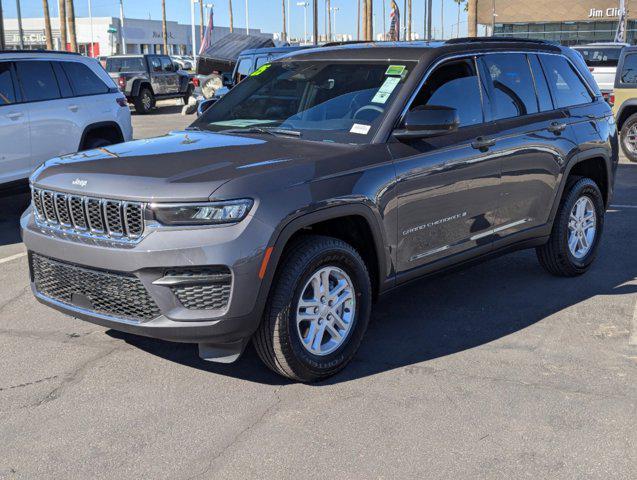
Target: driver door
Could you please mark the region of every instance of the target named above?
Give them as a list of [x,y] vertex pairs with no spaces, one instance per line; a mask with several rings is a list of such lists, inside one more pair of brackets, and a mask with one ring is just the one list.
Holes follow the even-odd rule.
[[498,208],[498,191],[500,183],[500,160],[491,154],[489,139],[484,137],[486,112],[485,104],[486,94],[479,72],[476,57],[447,60],[438,66],[428,78],[409,107],[410,110],[433,106],[455,108],[461,123],[456,131],[435,137],[396,141],[389,145],[394,158],[397,176],[398,218],[397,267],[399,272],[406,272],[473,249],[478,253],[491,250],[492,232]]

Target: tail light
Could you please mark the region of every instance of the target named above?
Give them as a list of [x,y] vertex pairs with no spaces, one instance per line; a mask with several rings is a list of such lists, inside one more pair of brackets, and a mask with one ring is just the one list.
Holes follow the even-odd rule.
[[195,77],[192,80],[193,85],[198,88],[200,85],[200,83],[199,78]]
[[608,102],[609,102],[610,106],[614,106],[615,102],[615,96],[613,92],[612,94],[610,94]]
[[117,97],[116,100],[117,104],[121,107],[126,107],[128,106],[128,102],[126,98],[124,97]]
[[594,70],[594,67],[589,67],[589,71],[592,72],[594,72],[595,68]]
[[118,82],[117,82],[120,89],[125,89],[126,85],[127,82],[125,77],[121,76],[119,77],[118,78]]

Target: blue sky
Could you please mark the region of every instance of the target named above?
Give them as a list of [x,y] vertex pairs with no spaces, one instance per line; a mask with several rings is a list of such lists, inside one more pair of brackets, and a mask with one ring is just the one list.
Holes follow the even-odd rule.
[[[250,26],[268,32],[281,32],[281,0],[249,0]],[[356,36],[356,14],[357,0],[331,0],[332,7],[340,8],[336,18],[336,33],[348,33]],[[445,37],[455,36],[457,29],[457,3],[453,0],[434,0],[434,25],[439,38],[441,19],[441,4],[445,4],[444,13]],[[124,0],[125,16],[135,18],[161,19],[161,0]],[[167,8],[167,18],[182,23],[190,23],[190,0],[166,0]],[[117,16],[119,11],[119,0],[91,0],[93,16]],[[297,0],[290,0],[291,10],[291,32],[294,37],[303,36],[303,8],[296,6]],[[215,4],[215,24],[228,25],[228,0],[203,0]],[[42,17],[42,0],[21,0],[23,17]],[[422,35],[423,30],[424,4],[425,0],[413,0],[413,29]],[[236,27],[245,27],[245,0],[233,0],[234,23]],[[374,7],[376,18],[376,31],[382,31],[382,4],[385,3],[386,16],[388,17],[390,0],[374,0]],[[5,17],[16,17],[15,0],[1,0]],[[88,16],[88,0],[74,0],[76,16]],[[319,31],[324,32],[323,11],[324,0],[319,0]],[[463,8],[461,14],[460,35],[466,35],[466,15]],[[51,15],[56,17],[58,0],[49,0]],[[308,29],[311,33],[311,5],[308,9]],[[403,0],[396,0],[402,10]]]

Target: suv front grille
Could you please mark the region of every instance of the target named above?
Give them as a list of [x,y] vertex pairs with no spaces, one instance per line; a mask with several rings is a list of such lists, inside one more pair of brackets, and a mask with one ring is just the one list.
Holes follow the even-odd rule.
[[221,310],[226,308],[230,299],[232,279],[232,275],[227,267],[205,267],[189,269],[176,269],[167,271],[162,280],[169,284],[172,279],[179,281],[170,287],[173,293],[185,308],[193,310]]
[[34,188],[32,188],[32,199],[38,223],[57,228],[70,232],[118,240],[137,240],[143,235],[144,227],[144,204],[137,202],[128,202],[75,195]]
[[79,307],[102,314],[119,318],[138,321],[150,320],[159,316],[160,312],[158,307],[138,278],[128,274],[90,269],[58,261],[32,253],[30,260],[33,279],[36,291],[45,297],[67,305]]

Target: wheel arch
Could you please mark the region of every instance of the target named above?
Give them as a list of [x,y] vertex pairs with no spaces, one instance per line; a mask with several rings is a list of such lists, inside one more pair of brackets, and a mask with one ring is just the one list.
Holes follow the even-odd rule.
[[120,125],[114,121],[106,121],[102,122],[97,122],[86,126],[82,134],[78,149],[78,151],[84,150],[86,145],[87,140],[99,135],[99,138],[103,138],[112,142],[112,144],[124,142],[124,136]]
[[631,99],[623,102],[618,111],[616,117],[617,127],[620,132],[625,122],[629,117],[637,112],[637,99]]
[[134,97],[138,96],[143,86],[144,87],[148,87],[153,94],[154,96],[154,93],[151,82],[147,79],[141,78],[142,79],[138,79],[134,80],[132,90],[130,95]]

